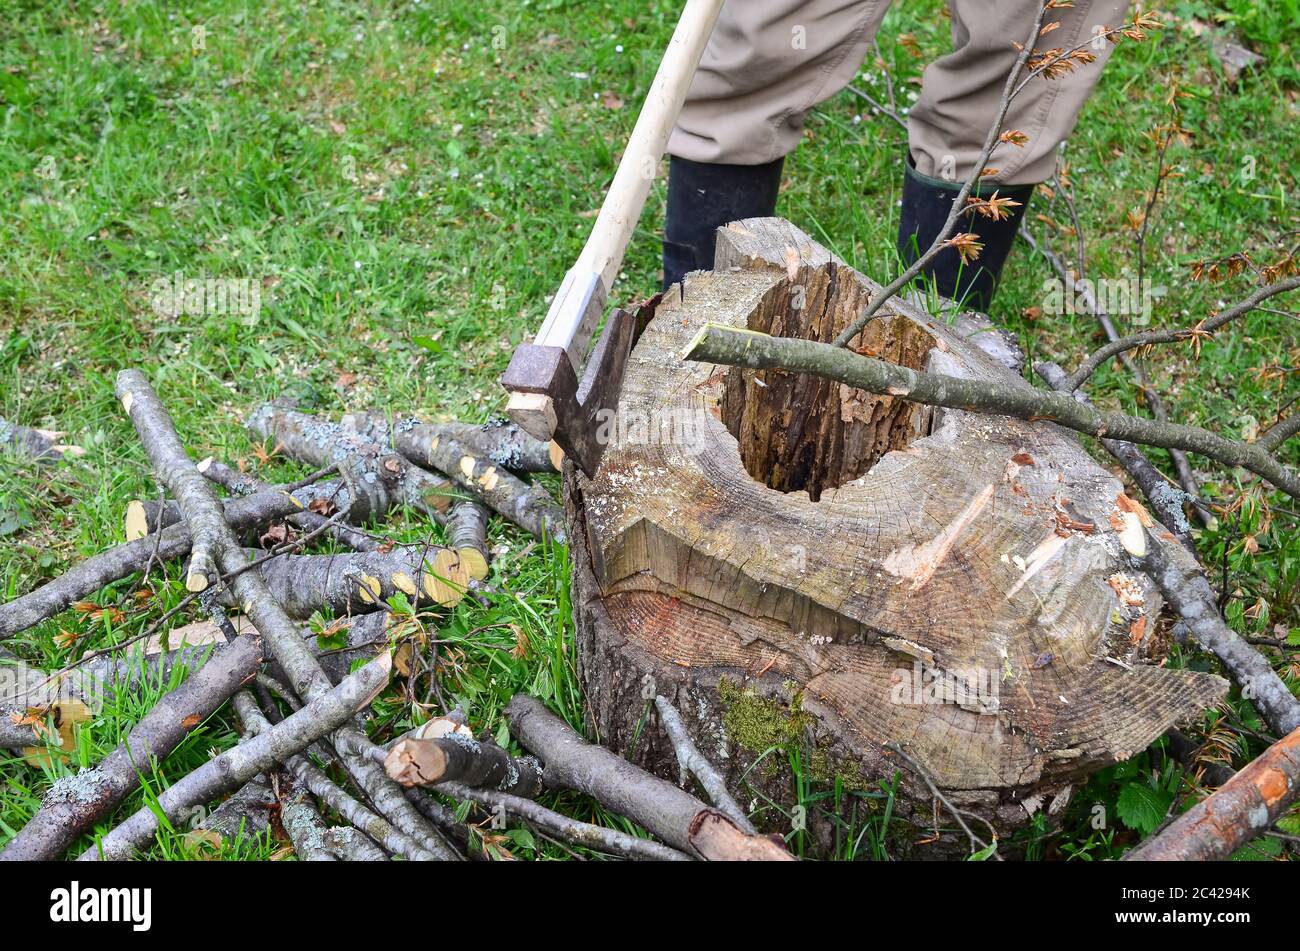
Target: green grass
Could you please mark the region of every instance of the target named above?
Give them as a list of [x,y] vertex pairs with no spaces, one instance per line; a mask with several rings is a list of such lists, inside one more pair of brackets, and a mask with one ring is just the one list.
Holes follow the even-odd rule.
[[[260,400],[285,395],[324,415],[370,406],[480,420],[504,407],[496,378],[581,246],[680,5],[667,2],[370,3],[333,0],[302,5],[211,0],[171,13],[165,5],[0,2],[0,345],[0,415],[23,423],[71,430],[88,454],[76,464],[38,472],[20,459],[0,458],[3,597],[18,595],[120,539],[125,501],[157,491],[132,431],[111,396],[114,372],[135,365],[150,375],[194,453],[244,461],[269,480],[303,473],[279,458],[260,463],[240,420]],[[1142,206],[1153,159],[1144,131],[1165,120],[1167,81],[1176,77],[1190,93],[1183,120],[1194,140],[1169,156],[1179,172],[1152,218],[1147,274],[1166,289],[1154,321],[1183,325],[1248,292],[1244,279],[1223,287],[1188,282],[1189,263],[1244,248],[1266,260],[1296,223],[1296,1],[1160,3],[1179,18],[1154,42],[1120,47],[1067,150],[1095,277],[1121,278],[1135,266],[1127,213]],[[525,552],[525,538],[497,526],[493,542],[511,547],[496,563],[492,583],[504,593],[485,608],[467,602],[435,626],[445,660],[440,689],[465,702],[476,728],[498,730],[501,706],[515,690],[536,691],[573,723],[581,723],[563,549]],[[845,92],[809,120],[807,141],[789,162],[779,210],[866,273],[883,279],[892,266],[904,134]],[[1298,325],[1294,318],[1261,312],[1207,345],[1201,357],[1167,347],[1146,362],[1175,418],[1233,433],[1270,423],[1295,387]],[[1249,634],[1299,630],[1300,531],[1257,487],[1206,466],[1207,491],[1239,505],[1200,539],[1205,556],[1225,578],[1229,621]],[[114,585],[95,599],[126,611],[122,624],[71,612],[27,632],[9,646],[50,668],[136,633],[181,597],[173,565],[148,580],[153,597],[138,602],[139,577]],[[993,317],[1016,332],[1031,358],[1049,355],[1071,364],[1100,337],[1087,316],[1035,317],[1050,271],[1023,246],[1014,253]],[[150,305],[154,281],[176,274],[249,280],[261,287],[264,309],[251,325],[237,315],[161,317]],[[895,3],[880,40],[904,104],[926,60],[949,48],[942,3]],[[1107,838],[1089,827],[1086,807],[1099,800],[1112,810],[1126,777],[1099,776],[1063,831],[1030,838],[1030,855],[1110,857],[1133,843],[1137,833],[1112,820]],[[664,188],[657,182],[615,294],[628,300],[656,289]],[[886,784],[862,799],[861,819],[838,836],[840,858],[891,855],[893,793]],[[0,846],[31,814],[54,775],[11,760],[0,765]],[[1234,26],[1269,62],[1231,89],[1190,21]],[[97,716],[64,772],[106,754],[157,695],[155,691]],[[225,713],[198,729],[150,778],[158,789],[236,739]],[[1091,388],[1102,403],[1143,412],[1122,373],[1105,366]],[[507,846],[522,856],[567,854],[515,827]],[[394,699],[378,704],[380,729],[402,729],[418,713]],[[1248,704],[1238,701],[1207,729],[1260,728]],[[157,858],[195,854],[178,829],[160,836]],[[225,844],[223,857],[268,857],[275,842]],[[561,804],[580,817],[621,824],[592,804],[567,795]],[[813,789],[796,767],[801,800],[815,807],[844,791]],[[1074,239],[1035,219],[1033,232],[1068,250]],[[420,520],[398,514],[393,530],[406,538],[427,533]],[[1139,759],[1147,777],[1167,767],[1156,748]],[[924,59],[895,41],[900,33],[913,33]],[[1259,750],[1258,740],[1242,740],[1236,762]],[[1261,380],[1251,371],[1272,365],[1288,369]],[[1172,662],[1208,667],[1196,654]]]

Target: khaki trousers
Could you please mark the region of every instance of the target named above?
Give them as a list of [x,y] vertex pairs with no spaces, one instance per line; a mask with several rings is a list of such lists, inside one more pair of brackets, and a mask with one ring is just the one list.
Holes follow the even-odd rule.
[[[839,92],[855,78],[890,2],[886,0],[726,0],[668,147],[669,154],[700,162],[754,165],[767,163],[792,152],[798,144],[808,110]],[[906,116],[911,156],[921,174],[958,182],[968,177],[994,119],[1007,77],[1018,53],[1012,42],[1024,43],[1042,0],[947,0],[951,16],[953,51],[925,68],[920,96]],[[1053,175],[1056,147],[1068,137],[1114,46],[1097,32],[1122,25],[1130,0],[1077,0],[1074,7],[1049,10],[1044,22],[1062,24],[1034,45],[1039,50],[1057,47],[1068,50],[1083,44],[1097,59],[1058,79],[1035,77],[1013,101],[1002,128],[1020,130],[1030,138],[1023,148],[999,142],[987,165],[1000,171],[990,180],[1009,185],[1042,183]]]

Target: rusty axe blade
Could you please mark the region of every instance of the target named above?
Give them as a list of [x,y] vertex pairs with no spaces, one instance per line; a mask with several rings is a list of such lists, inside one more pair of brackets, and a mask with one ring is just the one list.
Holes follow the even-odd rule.
[[632,233],[640,216],[672,129],[724,0],[687,0],[584,249],[565,277],[533,342],[519,346],[501,382],[510,394],[507,412],[520,426],[536,438],[556,442],[590,478],[595,475],[606,442],[596,435],[602,411],[615,412],[627,358],[638,334],[644,308],[635,318],[616,310],[583,373],[582,359],[599,321]]

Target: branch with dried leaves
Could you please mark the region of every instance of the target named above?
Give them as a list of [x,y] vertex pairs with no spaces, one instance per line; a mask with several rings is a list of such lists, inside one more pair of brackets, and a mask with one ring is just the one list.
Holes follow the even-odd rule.
[[1242,301],[1205,319],[1192,328],[1174,329],[1153,329],[1130,335],[1104,345],[1088,356],[1064,382],[1069,391],[1076,389],[1083,383],[1106,361],[1120,354],[1145,346],[1193,340],[1199,354],[1200,342],[1212,335],[1214,331],[1228,323],[1257,309],[1262,302],[1279,294],[1300,289],[1300,276],[1292,276],[1257,289]]
[[[1035,49],[1037,40],[1053,31],[1059,24],[1043,24],[1047,10],[1069,5],[1061,0],[1047,0],[1037,13],[1025,44],[1016,44],[1018,56],[1006,79],[995,117],[971,172],[954,198],[948,216],[928,249],[901,274],[874,294],[859,314],[831,344],[836,347],[846,347],[877,314],[885,303],[910,282],[945,248],[954,247],[971,261],[977,259],[979,247],[971,244],[972,234],[949,235],[963,214],[982,213],[995,218],[1004,212],[994,200],[972,199],[971,194],[978,182],[994,171],[985,169],[995,147],[1002,141],[1022,145],[1028,140],[1014,129],[1003,134],[1002,127],[1011,103],[1035,77],[1044,76],[1051,80],[1093,61],[1095,57],[1083,48],[1098,39],[1116,40],[1122,35],[1134,40],[1146,39],[1143,29],[1159,26],[1159,18],[1153,13],[1139,13],[1132,23],[1108,30],[1070,50],[1052,49],[1042,52]],[[1020,77],[1027,64],[1029,69],[1022,81]]]
[[[290,516],[286,521],[303,532],[314,532],[327,522],[327,516],[313,509],[320,509],[322,513],[346,508],[351,518],[359,520],[359,516],[352,514],[350,495],[342,483],[334,483],[312,493],[312,498],[304,498],[304,493],[294,491],[295,497],[304,502],[307,510]],[[197,467],[204,476],[220,485],[233,495],[240,496],[266,490],[269,484],[209,457],[200,462]],[[372,551],[384,544],[363,531],[347,525],[335,524],[328,529],[328,535],[337,542],[356,551]],[[308,479],[318,474],[337,471],[337,466],[331,466],[312,474]],[[302,488],[312,483],[306,481]]]
[[[1086,282],[1086,251],[1082,224],[1072,195],[1061,181],[1059,172],[1054,180],[1069,209],[1075,234],[1078,277],[1069,271],[1061,257],[1044,244],[1040,245],[1027,230],[1022,229],[1019,235],[1030,247],[1042,255],[1055,271],[1067,290],[1095,317],[1110,341],[1120,340],[1120,335],[1111,317],[1101,305],[1090,283]],[[1124,367],[1134,378],[1145,403],[1159,422],[1167,422],[1169,418],[1162,399],[1149,381],[1143,367],[1130,358],[1129,353],[1120,353],[1119,358]],[[1196,498],[1199,493],[1199,485],[1184,452],[1177,449],[1168,449],[1180,485],[1187,495]],[[1212,523],[1212,515],[1198,504],[1193,508],[1197,517],[1206,527]],[[1048,382],[1055,389],[1062,389],[1057,383]],[[1067,375],[1062,369],[1059,375],[1063,381]]]

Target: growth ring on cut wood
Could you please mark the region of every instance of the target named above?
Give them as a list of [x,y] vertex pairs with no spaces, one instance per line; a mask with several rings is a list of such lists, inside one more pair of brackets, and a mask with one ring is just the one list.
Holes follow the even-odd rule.
[[[644,677],[689,712],[705,755],[727,755],[734,780],[751,760],[737,755],[744,738],[729,736],[719,686],[800,697],[803,711],[846,770],[867,778],[891,776],[902,767],[883,747],[896,742],[946,790],[961,792],[992,816],[1028,818],[1024,798],[1063,789],[1094,770],[1136,754],[1174,724],[1216,703],[1227,687],[1219,677],[1154,666],[1160,594],[1124,551],[1117,534],[1132,503],[1069,433],[1047,424],[923,407],[817,378],[687,363],[680,354],[705,322],[830,341],[880,288],[781,219],[750,219],[720,228],[715,271],[694,273],[666,294],[629,361],[618,413],[608,427],[609,447],[594,481],[571,471],[568,489],[575,540],[575,601],[590,715],[603,741],[671,771],[671,750],[640,729]],[[1008,368],[1006,341],[970,314],[951,326],[895,298],[851,345],[864,352],[921,369],[1030,385]]]

